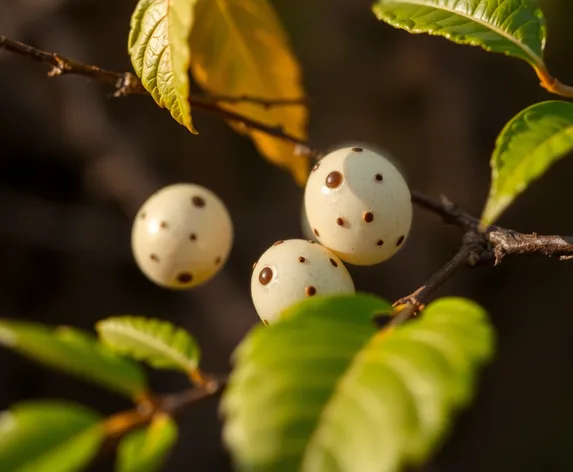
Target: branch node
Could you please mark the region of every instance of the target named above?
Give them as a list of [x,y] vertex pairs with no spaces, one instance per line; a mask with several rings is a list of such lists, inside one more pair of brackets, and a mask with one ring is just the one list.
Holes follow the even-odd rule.
[[126,96],[133,93],[141,87],[141,82],[137,76],[129,72],[124,72],[121,76],[117,81],[116,86],[116,90],[113,94],[115,98]]
[[47,76],[51,78],[53,77],[57,77],[63,75],[63,69],[58,66],[54,66],[47,74]]

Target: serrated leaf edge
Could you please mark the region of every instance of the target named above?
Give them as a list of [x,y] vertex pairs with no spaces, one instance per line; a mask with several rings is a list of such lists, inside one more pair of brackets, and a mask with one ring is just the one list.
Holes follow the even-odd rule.
[[[545,70],[546,68],[543,58],[539,56],[526,45],[520,42],[514,37],[490,23],[468,14],[457,10],[439,5],[430,5],[424,1],[414,0],[408,0],[406,1],[398,1],[394,2],[414,5],[441,10],[452,14],[460,16],[486,27],[492,31],[510,41],[524,51],[527,56],[531,58],[530,64],[537,70]],[[415,27],[409,29],[394,22],[388,21],[394,27],[414,33],[423,33],[435,36],[442,36],[454,42],[478,46],[487,51],[492,50],[486,45],[473,40],[461,40],[450,39],[449,35],[445,35],[437,32],[424,30]],[[377,4],[373,4],[373,9],[376,16],[383,21],[387,21],[376,12],[376,8]],[[545,33],[541,45],[542,52],[545,45]],[[540,26],[544,29],[544,24]]]
[[[128,322],[137,318],[128,318],[122,321],[121,318],[114,318],[116,317],[100,321],[96,325],[96,329],[100,335],[102,343],[119,352],[127,353],[140,360],[147,361],[147,356],[140,356],[137,354],[132,354],[132,349],[125,349],[107,341],[101,334],[102,331],[107,329],[116,333],[125,335],[126,332],[135,339],[152,346],[182,368],[190,376],[194,378],[198,374],[197,363],[184,356],[178,351],[172,348],[167,344],[157,340],[157,338],[146,334],[146,333],[136,329]],[[146,322],[154,321],[148,318],[139,318],[139,320]],[[171,325],[174,333],[181,328]],[[156,320],[161,323],[165,323],[164,321]]]

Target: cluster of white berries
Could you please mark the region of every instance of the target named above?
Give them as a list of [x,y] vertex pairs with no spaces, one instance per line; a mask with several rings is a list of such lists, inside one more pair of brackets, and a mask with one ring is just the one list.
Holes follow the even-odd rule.
[[[314,166],[306,185],[304,197],[303,221],[306,231],[312,231],[315,240],[294,239],[277,242],[265,251],[253,267],[251,282],[251,296],[258,314],[265,324],[275,322],[285,309],[309,296],[333,294],[353,294],[356,288],[344,262],[355,265],[374,265],[389,259],[400,249],[408,236],[412,220],[411,196],[407,184],[395,166],[380,154],[363,148],[353,147],[339,149],[327,155]],[[132,247],[135,259],[144,274],[158,285],[176,289],[187,289],[208,281],[221,269],[231,250],[233,235],[232,221],[224,205],[216,195],[201,186],[189,184],[175,184],[160,190],[148,199],[137,214],[132,230]]]

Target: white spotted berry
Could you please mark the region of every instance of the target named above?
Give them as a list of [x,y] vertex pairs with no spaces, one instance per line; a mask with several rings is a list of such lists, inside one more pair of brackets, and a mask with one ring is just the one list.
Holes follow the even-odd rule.
[[231,250],[233,238],[233,225],[229,214],[223,202],[211,191],[201,186],[193,184],[174,184],[157,191],[143,204],[134,221],[132,229],[132,252],[141,271],[151,280],[161,286],[174,289],[188,289],[199,285],[209,280],[221,269]]
[[315,165],[308,179],[305,190],[305,208],[309,224],[319,242],[337,254],[343,261],[357,265],[373,265],[389,259],[400,249],[408,236],[412,220],[412,210],[411,195],[407,184],[401,174],[391,162],[381,155],[367,149],[356,147],[337,150],[327,155]]
[[300,239],[293,239],[277,242],[263,253],[254,266],[251,281],[251,296],[257,312],[264,323],[269,324],[279,319],[281,312],[296,303],[314,295],[341,294],[353,294],[355,290],[353,280],[341,260],[329,250],[319,244]]

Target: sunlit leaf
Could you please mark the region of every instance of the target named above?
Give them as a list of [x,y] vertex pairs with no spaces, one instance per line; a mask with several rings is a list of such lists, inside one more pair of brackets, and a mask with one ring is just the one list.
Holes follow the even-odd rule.
[[146,377],[140,366],[128,359],[120,357],[100,344],[97,338],[88,333],[69,327],[49,328],[41,324],[8,320],[0,320],[0,344],[12,349],[36,361],[52,368],[64,371],[128,396],[135,399],[146,392]]
[[479,46],[489,51],[506,54],[526,61],[537,69],[544,69],[543,53],[546,37],[545,21],[537,0],[401,0],[376,0],[373,5],[373,11],[379,19],[397,28],[403,29],[411,33],[425,33],[441,36],[457,43]]
[[0,414],[0,471],[5,472],[71,472],[83,470],[84,466],[95,456],[104,437],[104,431],[98,414],[80,405],[57,401],[38,401],[18,404]]
[[121,442],[118,449],[117,463],[116,472],[159,472],[168,454],[177,440],[178,432],[176,424],[169,416],[161,415],[154,418],[148,427],[137,430],[127,435]]
[[427,458],[447,432],[454,413],[467,404],[474,393],[477,369],[491,357],[494,343],[492,331],[485,312],[473,302],[456,298],[443,299],[431,304],[418,319],[388,331],[378,331],[371,320],[373,314],[388,311],[388,304],[382,300],[368,303],[359,295],[310,299],[297,306],[280,322],[268,327],[256,327],[236,350],[235,367],[222,402],[225,424],[224,435],[239,469],[255,472],[299,471],[304,472],[394,472],[406,465],[417,465]]
[[182,370],[192,375],[197,368],[199,361],[200,353],[198,345],[188,332],[166,321],[134,316],[123,316],[108,318],[99,322],[96,327],[100,337],[105,345],[119,353],[131,356],[136,359],[146,361],[155,368],[175,369]]
[[175,120],[188,128],[191,132],[196,133],[192,123],[189,101],[189,85],[188,74],[190,55],[188,39],[193,24],[195,0],[139,0],[132,17],[128,43],[128,49],[134,69],[144,86],[151,94],[158,105],[167,108]]
[[486,226],[492,224],[513,201],[521,193],[535,180],[544,174],[552,164],[573,150],[573,104],[560,101],[549,101],[534,105],[522,111],[507,124],[498,138],[491,161],[492,181],[489,198],[482,216],[482,223]]
[[[240,97],[245,95],[265,99],[297,99],[304,96],[299,65],[290,48],[289,42],[277,15],[268,0],[197,0],[195,11],[195,21],[191,35],[191,68],[194,78],[201,87],[211,94]],[[267,108],[251,103],[221,103],[222,107],[271,126],[278,126],[301,139],[306,139],[307,109],[303,105],[276,106]],[[236,130],[246,132],[250,135],[260,152],[273,163],[289,168],[299,183],[305,182],[308,174],[308,158],[295,153],[294,145],[263,133],[236,126]]]

